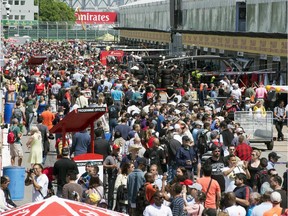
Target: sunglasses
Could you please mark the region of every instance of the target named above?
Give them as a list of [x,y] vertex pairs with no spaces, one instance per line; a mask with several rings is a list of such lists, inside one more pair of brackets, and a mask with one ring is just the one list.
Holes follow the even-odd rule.
[[251,154],[251,156],[256,156],[256,154]]

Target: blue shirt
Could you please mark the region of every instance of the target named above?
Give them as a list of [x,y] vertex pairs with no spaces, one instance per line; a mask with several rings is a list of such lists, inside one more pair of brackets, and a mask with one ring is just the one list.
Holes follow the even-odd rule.
[[121,100],[123,96],[123,92],[119,90],[115,90],[111,92],[111,96],[113,100],[118,101],[120,101]]
[[136,203],[136,200],[137,194],[140,188],[145,182],[144,173],[143,171],[139,169],[135,169],[133,172],[128,175],[127,185],[128,193],[128,202],[129,204],[134,203]]

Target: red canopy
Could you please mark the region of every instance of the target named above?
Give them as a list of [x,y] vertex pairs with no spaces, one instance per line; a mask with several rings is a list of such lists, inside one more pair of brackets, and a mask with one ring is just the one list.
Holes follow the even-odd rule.
[[108,216],[124,216],[127,214],[124,214],[112,211],[94,206],[83,203],[57,197],[56,195],[51,197],[37,202],[27,204],[11,210],[1,213],[2,216],[28,215],[33,216],[49,216],[70,215],[85,216],[89,215]]
[[43,63],[46,59],[48,57],[44,56],[33,56],[28,60],[27,65],[39,65]]
[[87,108],[79,108],[68,113],[58,124],[54,126],[50,129],[50,133],[61,133],[62,135],[62,141],[65,145],[65,136],[66,132],[77,132],[82,131],[88,127],[89,125],[91,128],[91,152],[94,152],[94,122],[106,113],[106,107],[89,107]]

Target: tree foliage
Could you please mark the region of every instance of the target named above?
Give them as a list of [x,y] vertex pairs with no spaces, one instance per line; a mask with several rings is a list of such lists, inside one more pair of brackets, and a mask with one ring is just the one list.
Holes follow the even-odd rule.
[[71,8],[65,3],[58,0],[38,0],[39,2],[39,9],[40,11],[39,16],[39,20],[42,21],[51,21],[55,22],[62,21],[72,21],[74,22],[76,18],[74,14],[75,14],[75,12],[73,8]]

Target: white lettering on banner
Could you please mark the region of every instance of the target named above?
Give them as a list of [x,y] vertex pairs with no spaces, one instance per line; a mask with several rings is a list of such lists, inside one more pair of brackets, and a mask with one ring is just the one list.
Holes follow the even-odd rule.
[[81,14],[80,17],[81,15],[81,20],[86,21],[93,21],[97,22],[95,21],[108,22],[110,20],[109,15],[99,15],[101,14],[96,15],[92,15],[88,13],[86,14]]
[[77,13],[75,13],[75,15],[77,18],[76,23],[79,24],[84,23],[88,24],[103,23],[115,23],[117,20],[117,13],[115,12],[104,12],[86,11],[81,11]]
[[78,108],[78,113],[82,113],[97,112],[106,112],[106,108],[104,107],[97,107],[93,108]]
[[99,214],[94,211],[95,212],[85,209],[79,209],[79,213],[81,213],[87,216],[98,216]]

